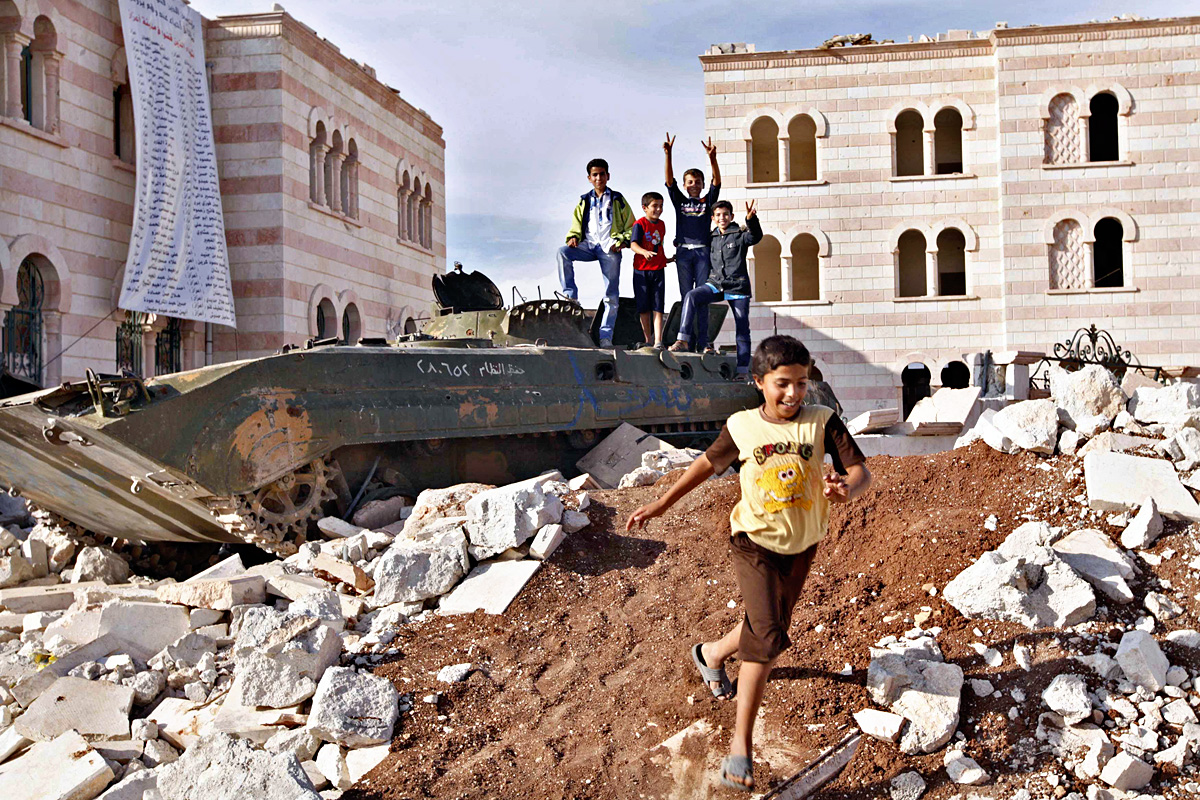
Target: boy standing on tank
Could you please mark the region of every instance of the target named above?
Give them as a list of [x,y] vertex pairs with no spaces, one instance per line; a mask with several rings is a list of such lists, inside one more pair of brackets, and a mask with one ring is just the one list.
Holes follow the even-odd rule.
[[611,348],[619,301],[619,285],[622,248],[628,246],[634,217],[629,204],[621,194],[608,187],[609,173],[607,160],[596,158],[588,162],[587,175],[594,189],[582,195],[574,210],[571,228],[567,234],[566,243],[557,253],[558,273],[562,292],[571,299],[579,299],[574,274],[574,263],[581,261],[599,261],[605,285],[604,312],[599,332],[599,346]]
[[714,205],[713,216],[716,226],[712,231],[711,268],[708,280],[685,295],[677,341],[668,348],[672,351],[686,351],[693,340],[698,350],[715,352],[708,338],[708,305],[723,300],[727,301],[734,315],[737,352],[737,378],[745,380],[749,374],[751,347],[749,312],[751,285],[747,263],[748,250],[764,238],[753,201],[746,204],[746,228],[741,227],[733,221],[733,206],[727,201],[719,201]]
[[663,145],[665,156],[665,177],[667,190],[676,212],[675,256],[681,301],[691,290],[707,282],[710,268],[711,220],[713,207],[719,198],[721,179],[715,146],[710,139],[702,144],[709,158],[712,180],[709,192],[704,192],[705,174],[697,168],[687,169],[683,176],[683,192],[679,189],[673,173],[672,150],[675,139],[668,133]]
[[635,222],[632,230],[631,245],[634,255],[633,285],[636,303],[645,342],[652,342],[656,350],[663,350],[663,314],[665,303],[665,267],[668,261],[663,248],[666,232],[665,224],[661,219],[663,208],[663,196],[656,192],[648,192],[643,195],[642,202],[644,216]]
[[[719,640],[693,644],[691,659],[716,699],[728,699],[736,693],[724,669],[724,662],[736,653],[742,662],[738,676],[736,718],[730,753],[721,764],[721,783],[748,792],[754,788],[752,760],[753,728],[775,658],[790,646],[789,630],[792,613],[813,560],[817,545],[827,532],[829,503],[846,503],[866,491],[872,478],[862,453],[839,417],[828,407],[804,404],[811,358],[805,346],[794,337],[776,335],[761,341],[753,357],[754,382],[764,397],[763,406],[731,415],[714,444],[657,500],[638,509],[627,519],[627,531],[662,513],[706,479],[740,462],[741,497],[730,515],[733,566],[742,597],[744,618]],[[824,457],[830,455],[835,473],[824,474]]]

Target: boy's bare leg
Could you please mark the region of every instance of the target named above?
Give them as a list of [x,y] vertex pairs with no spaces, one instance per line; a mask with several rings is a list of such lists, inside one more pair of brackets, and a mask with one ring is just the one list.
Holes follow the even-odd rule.
[[644,337],[643,341],[653,344],[655,340],[651,340],[652,333],[651,324],[651,312],[643,312],[639,314],[639,318]]
[[730,751],[732,755],[743,755],[750,757],[753,751],[752,744],[754,726],[774,661],[765,663],[743,662],[738,672],[738,687],[735,730],[731,742]]
[[654,344],[661,344],[663,340],[664,316],[662,312],[656,311],[654,313]]

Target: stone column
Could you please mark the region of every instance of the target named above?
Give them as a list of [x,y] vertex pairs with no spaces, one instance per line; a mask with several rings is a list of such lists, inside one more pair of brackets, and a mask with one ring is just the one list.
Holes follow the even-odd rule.
[[52,361],[47,361],[62,352],[62,313],[54,310],[42,310],[42,321],[45,346],[42,355],[42,374],[40,379],[45,387],[56,386],[62,382],[63,362],[63,357],[56,358]]
[[778,141],[779,157],[779,182],[787,181],[792,179],[790,175],[790,138],[786,136],[780,136]]
[[59,53],[48,51],[43,54],[44,84],[43,108],[44,116],[44,131],[51,134],[57,134],[59,129],[59,110],[60,68],[61,62]]
[[330,209],[336,213],[342,213],[341,190],[341,178],[345,155],[340,152],[330,153],[328,157],[332,159],[332,178],[330,182],[330,196],[328,199]]
[[349,189],[348,193],[349,207],[346,213],[350,218],[357,219],[359,215],[359,207],[358,180],[359,164],[356,158],[349,166]]
[[935,153],[935,129],[931,128],[927,128],[923,130],[924,138],[924,175],[932,175],[936,174]]
[[318,144],[315,147],[315,182],[313,196],[313,202],[318,205],[325,205],[325,164],[329,149],[328,145]]
[[754,170],[753,143],[752,139],[745,139],[746,155],[746,167],[745,184],[753,183]]
[[781,300],[786,301],[792,301],[794,296],[793,273],[793,255],[784,253],[781,257],[781,267],[782,271],[781,282]]
[[938,255],[936,250],[927,250],[926,267],[926,279],[927,283],[926,294],[927,297],[934,297],[939,294],[938,287]]
[[16,32],[10,32],[5,37],[4,42],[5,56],[7,61],[4,114],[15,120],[25,120],[22,108],[20,85],[21,50],[32,41],[28,37]]

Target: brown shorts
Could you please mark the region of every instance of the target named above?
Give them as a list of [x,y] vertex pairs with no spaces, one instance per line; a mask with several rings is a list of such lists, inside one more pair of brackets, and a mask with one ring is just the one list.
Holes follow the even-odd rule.
[[798,600],[817,548],[813,546],[798,554],[788,555],[777,553],[755,543],[744,533],[738,533],[731,538],[734,567],[745,610],[745,622],[739,641],[739,658],[746,662],[769,663],[792,644],[788,634],[793,609]]

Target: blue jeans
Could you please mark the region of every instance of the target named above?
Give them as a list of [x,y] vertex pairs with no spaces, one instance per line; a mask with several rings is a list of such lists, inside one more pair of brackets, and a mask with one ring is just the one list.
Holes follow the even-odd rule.
[[[698,287],[704,285],[708,278],[710,267],[710,248],[706,247],[690,249],[682,246],[677,246],[675,254],[678,280],[681,300],[685,298],[689,292]],[[691,328],[681,326],[680,330],[692,333]]]
[[619,300],[619,282],[622,251],[604,252],[599,246],[584,242],[575,247],[565,246],[560,247],[557,254],[558,274],[563,293],[571,299],[578,300],[578,291],[574,274],[574,262],[599,261],[605,284],[604,314],[598,336],[602,340],[612,340]]
[[748,375],[751,355],[751,342],[749,316],[750,297],[732,299],[711,284],[705,283],[687,293],[684,299],[678,341],[692,342],[692,336],[688,332],[694,327],[697,345],[696,349],[701,350],[710,344],[708,337],[708,305],[727,299],[734,316],[737,353],[737,372],[739,376]]

